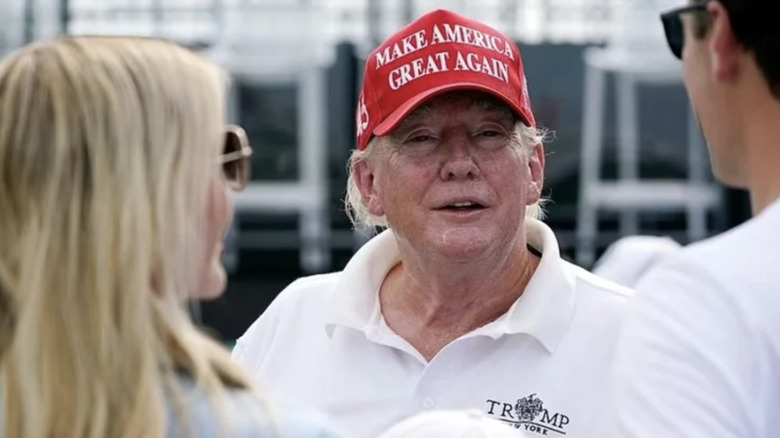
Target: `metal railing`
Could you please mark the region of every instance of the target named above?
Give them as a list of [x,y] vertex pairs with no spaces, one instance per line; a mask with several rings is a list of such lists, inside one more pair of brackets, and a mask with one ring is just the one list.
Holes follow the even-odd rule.
[[323,248],[330,238],[326,210],[327,182],[325,143],[327,116],[322,104],[325,98],[323,65],[327,65],[328,53],[337,43],[351,42],[365,54],[392,33],[421,14],[436,8],[450,9],[490,24],[520,43],[600,43],[608,41],[616,32],[614,20],[623,5],[650,1],[648,0],[103,0],[0,0],[0,55],[29,41],[62,33],[155,36],[169,39],[188,46],[200,47],[237,77],[274,86],[281,84],[296,88],[297,181],[257,181],[236,200],[239,210],[272,213],[301,213],[301,240],[312,248],[302,253],[302,262],[312,270],[321,270],[328,260]]
[[425,12],[437,8],[448,8],[488,23],[515,39],[524,42],[601,42],[608,36],[611,30],[609,19],[616,5],[639,0],[364,0],[0,0],[0,45],[13,46],[58,33],[91,34],[123,34],[165,37],[187,44],[210,44],[224,31],[225,16],[232,10],[263,9],[263,14],[252,27],[260,32],[269,27],[307,35],[310,31],[294,21],[291,10],[316,8],[320,10],[324,34],[317,37],[332,41],[347,41],[368,47],[373,46],[406,23]]

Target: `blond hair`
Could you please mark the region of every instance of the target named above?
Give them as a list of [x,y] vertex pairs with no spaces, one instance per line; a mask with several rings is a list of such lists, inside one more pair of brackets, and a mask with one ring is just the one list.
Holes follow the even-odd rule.
[[[354,174],[356,163],[368,161],[380,147],[388,147],[387,142],[392,142],[389,136],[372,138],[365,150],[354,150],[349,159],[347,167],[348,176],[345,201],[345,207],[346,213],[354,227],[358,228],[365,227],[388,227],[386,217],[373,215],[365,203],[358,187]],[[536,146],[542,144],[548,135],[545,130],[530,127],[518,121],[515,125],[513,135],[510,140],[510,146],[517,148],[529,157]],[[542,199],[526,208],[525,216],[537,219],[542,219],[544,215],[543,205],[545,200]]]
[[0,283],[0,320],[5,321],[0,338],[0,381],[5,412],[4,437],[161,437],[168,424],[165,401],[167,390],[177,388],[177,374],[187,374],[210,393],[217,394],[230,387],[248,388],[248,380],[222,347],[202,334],[191,321],[183,303],[200,268],[208,189],[223,136],[223,97],[227,78],[215,65],[174,44],[154,39],[95,37],[62,38],[25,47],[0,64]]

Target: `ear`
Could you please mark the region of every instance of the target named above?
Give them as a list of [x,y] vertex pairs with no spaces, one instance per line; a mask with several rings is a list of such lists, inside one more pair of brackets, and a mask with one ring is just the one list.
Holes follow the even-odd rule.
[[356,183],[361,195],[363,203],[371,214],[380,217],[385,215],[382,205],[379,191],[377,190],[376,177],[374,170],[373,164],[366,160],[356,162],[353,168],[353,175]]
[[739,61],[744,52],[733,30],[731,20],[725,7],[719,2],[708,2],[707,9],[712,22],[711,37],[709,47],[712,63],[712,73],[715,80],[719,82],[728,81],[734,78],[738,71]]
[[526,200],[527,205],[532,205],[540,200],[543,186],[545,159],[543,144],[537,144],[529,155],[528,162],[530,173],[530,177],[528,183],[528,196]]

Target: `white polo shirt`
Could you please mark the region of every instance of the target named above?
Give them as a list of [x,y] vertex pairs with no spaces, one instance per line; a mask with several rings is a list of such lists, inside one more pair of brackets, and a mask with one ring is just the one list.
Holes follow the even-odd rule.
[[780,199],[753,219],[721,235],[685,248],[645,276],[637,285],[637,294],[620,340],[615,366],[615,399],[616,413],[611,419],[614,427],[612,436],[623,438],[774,438],[780,436]]
[[524,293],[508,311],[498,319],[450,343],[428,363],[409,343],[390,330],[382,317],[378,294],[386,274],[401,260],[392,231],[385,231],[371,240],[356,253],[342,272],[301,278],[287,287],[238,341],[233,354],[254,371],[261,385],[300,399],[331,414],[338,427],[358,438],[372,438],[399,420],[430,409],[478,409],[495,418],[535,435],[587,438],[598,436],[613,349],[630,291],[591,274],[561,259],[555,235],[543,222],[526,220],[528,243],[544,255]]

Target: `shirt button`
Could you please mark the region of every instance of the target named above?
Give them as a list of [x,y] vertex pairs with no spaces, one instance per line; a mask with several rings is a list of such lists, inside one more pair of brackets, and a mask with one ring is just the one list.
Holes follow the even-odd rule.
[[429,410],[434,408],[435,407],[435,403],[433,399],[429,397],[426,397],[423,401],[422,405],[423,405],[424,408]]

